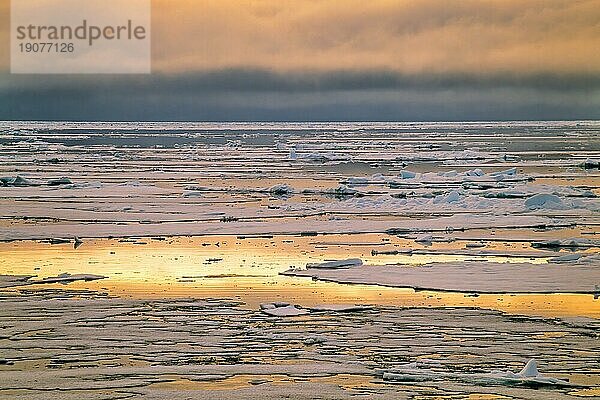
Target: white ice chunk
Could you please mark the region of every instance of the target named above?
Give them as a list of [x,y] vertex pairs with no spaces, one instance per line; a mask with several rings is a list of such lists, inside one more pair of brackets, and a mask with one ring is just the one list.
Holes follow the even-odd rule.
[[404,170],[400,172],[399,177],[402,179],[413,179],[415,178],[417,174],[414,172]]
[[444,195],[436,196],[433,201],[434,204],[449,204],[458,202],[461,198],[461,194],[456,191],[452,191],[446,195]]
[[267,303],[260,306],[262,312],[266,314],[271,316],[286,317],[294,316],[305,315],[309,313],[308,311],[289,304],[284,305],[276,303]]
[[433,236],[431,235],[419,235],[415,240],[415,242],[420,243],[426,245],[431,245],[433,241]]
[[507,372],[477,373],[466,373],[435,369],[428,368],[427,366],[422,367],[419,363],[412,363],[383,373],[383,379],[389,381],[407,382],[426,381],[444,379],[470,383],[483,384],[510,385],[518,384],[538,386],[543,385],[564,387],[565,386],[572,386],[569,382],[555,378],[543,376],[537,369],[537,362],[531,358],[519,373]]
[[529,210],[538,209],[563,209],[566,207],[564,203],[561,198],[555,195],[551,194],[544,194],[540,193],[530,197],[525,201],[525,205]]
[[516,176],[517,174],[517,168],[512,168],[502,171],[493,172],[488,175],[496,177],[499,176]]
[[535,377],[539,375],[539,373],[537,367],[537,363],[534,359],[530,359],[527,363],[519,373],[520,376],[525,377]]
[[480,168],[464,172],[466,176],[484,176],[485,174]]
[[366,265],[349,268],[308,268],[304,270],[292,269],[282,272],[286,276],[309,277],[317,280],[347,284],[360,284],[410,288],[420,290],[440,290],[470,293],[474,292],[485,293],[586,293],[595,294],[597,290],[596,286],[600,283],[596,263],[577,263],[567,267],[553,263],[544,264],[518,263],[500,263],[477,261],[434,263],[420,266],[406,265]]
[[349,185],[365,185],[369,183],[369,179],[368,178],[360,177],[349,177],[351,178],[347,178],[346,181]]
[[293,146],[290,150],[288,157],[291,160],[296,160],[297,158],[296,150]]

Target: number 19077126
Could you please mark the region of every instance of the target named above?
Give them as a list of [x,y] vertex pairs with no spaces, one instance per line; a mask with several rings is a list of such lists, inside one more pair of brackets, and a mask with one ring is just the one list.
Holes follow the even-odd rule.
[[25,53],[53,53],[51,52],[60,53],[73,53],[75,49],[73,43],[67,43],[37,42],[31,43],[30,41],[25,43],[19,43],[20,52]]

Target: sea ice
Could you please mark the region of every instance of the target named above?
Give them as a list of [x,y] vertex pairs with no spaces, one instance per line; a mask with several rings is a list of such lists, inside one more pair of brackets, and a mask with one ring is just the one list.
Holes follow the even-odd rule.
[[49,186],[54,186],[67,185],[72,184],[72,182],[69,178],[65,177],[60,177],[62,178],[53,179],[49,180],[48,183]]
[[0,186],[13,186],[17,187],[32,186],[36,186],[36,184],[35,184],[29,180],[21,176],[17,176],[15,177],[0,177]]
[[83,242],[79,237],[75,237],[74,240],[74,246],[73,244],[74,249],[76,249],[82,245],[83,243]]
[[354,258],[350,259],[340,260],[320,263],[308,263],[305,268],[316,269],[334,269],[355,267],[363,265],[363,261],[361,259]]
[[534,359],[530,359],[520,372],[516,373],[510,372],[475,373],[471,374],[459,372],[455,372],[429,368],[424,368],[419,365],[422,363],[412,363],[383,373],[383,379],[388,381],[405,382],[416,382],[445,379],[465,382],[486,385],[511,385],[538,386],[542,385],[563,387],[574,386],[570,383],[560,379],[545,376],[537,371],[537,363]]
[[478,168],[479,169],[469,170],[471,171],[466,171],[464,174],[467,176],[473,177],[474,176],[484,176],[485,174],[482,170]]
[[415,242],[420,243],[424,245],[431,246],[433,241],[433,236],[428,234],[424,234],[426,235],[421,235],[416,238],[415,241]]
[[74,274],[64,273],[57,276],[53,277],[42,278],[41,280],[31,281],[32,284],[43,284],[58,283],[65,284],[80,280],[87,281],[106,279],[108,277],[104,276],[91,274]]
[[415,172],[407,171],[409,170],[404,170],[400,172],[399,177],[402,179],[412,179],[416,178],[417,174]]
[[511,168],[511,169],[500,171],[490,173],[489,175],[494,178],[498,180],[501,180],[507,177],[513,177],[517,175],[517,168]]
[[294,189],[290,185],[284,184],[278,184],[269,188],[269,193],[276,196],[288,196],[294,193]]
[[33,275],[0,275],[0,288],[4,288],[11,287],[27,285],[32,284],[28,282],[31,278],[36,277]]
[[351,177],[346,179],[346,183],[350,185],[366,185],[369,183],[369,179],[364,177]]
[[105,276],[89,274],[74,274],[64,273],[57,276],[44,278],[37,280],[31,280],[36,276],[32,275],[0,275],[0,287],[11,287],[41,284],[49,284],[56,283],[67,284],[76,281],[91,281],[95,280],[106,279],[107,277]]
[[542,194],[540,193],[528,198],[525,202],[526,207],[531,210],[536,209],[564,209],[566,206],[559,196],[551,194]]
[[260,305],[261,312],[271,316],[283,317],[287,317],[305,315],[309,313],[309,311],[287,303],[279,303],[264,303]]
[[291,160],[296,160],[297,158],[296,149],[292,147],[289,152],[288,158]]
[[451,192],[445,195],[436,196],[433,200],[434,205],[435,204],[449,204],[459,202],[461,198],[461,194],[457,191],[451,191]]
[[551,263],[569,263],[586,264],[590,264],[594,263],[600,266],[600,254],[596,253],[571,253],[573,254],[568,254],[552,258],[548,261]]
[[588,160],[587,158],[583,164],[583,167],[587,169],[598,168],[600,168],[600,160],[596,159],[588,158]]
[[327,304],[323,305],[319,305],[308,307],[310,311],[315,312],[324,312],[328,311],[333,312],[356,312],[372,310],[374,308],[371,306],[354,305],[338,304]]
[[405,265],[366,265],[344,269],[321,269],[309,268],[305,270],[291,269],[281,273],[288,276],[307,277],[319,280],[349,284],[363,284],[410,288],[417,290],[436,290],[460,292],[507,293],[597,293],[596,285],[600,282],[597,269],[594,264],[580,263],[567,266],[553,263],[545,264],[517,263],[500,263],[476,261],[425,264],[421,266]]
[[582,238],[574,238],[570,239],[559,239],[549,240],[535,241],[531,243],[532,247],[537,248],[581,248],[598,247],[600,244],[598,241],[592,241],[588,239]]
[[339,198],[351,197],[356,196],[360,196],[360,192],[358,190],[347,187],[349,186],[343,185],[339,185],[337,188],[333,189],[328,189],[324,192],[325,194]]

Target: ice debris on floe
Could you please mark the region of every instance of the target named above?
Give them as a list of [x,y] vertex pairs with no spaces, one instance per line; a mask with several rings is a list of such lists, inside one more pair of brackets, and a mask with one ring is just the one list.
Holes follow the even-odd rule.
[[87,274],[74,274],[64,273],[57,276],[44,278],[37,280],[31,280],[36,276],[32,275],[0,275],[0,287],[12,287],[39,284],[48,284],[57,283],[66,284],[77,281],[90,281],[104,279],[108,277],[99,275]]
[[551,263],[546,264],[518,263],[501,263],[485,261],[456,261],[452,262],[440,262],[417,266],[406,264],[366,265],[350,268],[325,269],[321,268],[291,269],[279,273],[286,276],[307,277],[316,280],[346,284],[374,285],[407,288],[418,290],[438,290],[458,292],[499,293],[588,293],[592,294],[597,292],[598,274],[594,264],[575,264],[568,266]]
[[51,238],[46,241],[53,245],[58,245],[63,244],[70,243],[70,239],[62,238]]
[[341,313],[348,312],[356,312],[372,310],[374,308],[371,306],[356,305],[342,304],[325,304],[323,305],[319,305],[308,307],[311,312],[337,312]]
[[597,253],[592,254],[586,253],[572,253],[552,258],[548,261],[551,263],[575,263],[579,264],[592,263],[600,263],[600,255]]
[[478,169],[470,170],[465,172],[464,175],[472,177],[473,176],[484,176],[485,174],[481,169],[477,168]]
[[445,195],[441,195],[437,196],[433,199],[433,203],[436,204],[447,204],[459,202],[461,198],[461,194],[459,192],[455,191],[451,191],[451,192]]
[[307,263],[306,268],[315,269],[335,269],[344,268],[355,267],[363,265],[363,260],[356,258],[350,258],[352,259],[339,260],[320,263]]
[[308,311],[288,303],[282,302],[275,302],[273,303],[264,303],[260,305],[261,312],[271,316],[285,317],[305,315],[309,313]]
[[62,187],[64,189],[98,189],[103,188],[103,184],[99,182],[85,182],[83,183],[76,183],[68,184]]
[[406,170],[404,170],[400,172],[399,177],[402,179],[412,179],[416,178],[417,174],[414,172]]
[[513,177],[517,175],[517,168],[509,168],[511,169],[501,171],[493,172],[489,174],[489,176],[494,178],[497,180],[501,180],[508,177]]
[[582,164],[583,168],[587,169],[600,168],[600,160],[588,158]]
[[65,177],[62,177],[60,178],[48,180],[47,184],[50,186],[70,185],[72,182],[69,178]]
[[573,254],[569,254],[552,258],[548,262],[555,263],[564,263],[575,262],[579,260],[580,260],[583,255],[582,253],[571,253]]
[[326,339],[322,337],[314,336],[313,337],[309,337],[303,340],[303,343],[308,346],[317,344],[321,344],[326,342]]
[[415,240],[415,242],[420,243],[426,246],[431,246],[433,241],[433,236],[431,235],[425,234],[418,236]]
[[28,285],[32,283],[28,282],[31,278],[36,277],[33,275],[0,275],[0,288],[4,288],[17,286]]
[[286,317],[306,315],[312,312],[318,313],[329,312],[345,313],[366,311],[374,309],[372,306],[353,305],[343,304],[330,304],[318,305],[310,307],[304,307],[290,304],[290,303],[279,301],[278,302],[264,303],[260,304],[260,311],[271,316]]
[[485,244],[480,242],[470,242],[465,245],[465,248],[469,249],[476,248],[480,248],[485,247]]
[[421,366],[423,363],[412,363],[383,373],[383,379],[387,381],[404,382],[426,381],[444,379],[454,380],[464,382],[480,384],[503,385],[509,385],[538,386],[542,385],[563,387],[568,386],[572,386],[571,382],[551,377],[545,376],[538,371],[537,363],[534,359],[530,359],[520,372],[516,373],[509,371],[504,372],[500,371],[489,373],[475,373],[471,374],[458,372],[442,371]]
[[21,176],[17,176],[15,177],[0,177],[0,186],[24,187],[27,186],[38,186],[29,180]]
[[296,150],[293,146],[290,150],[288,157],[291,160],[296,160],[297,158]]
[[388,178],[379,172],[378,174],[374,174],[370,177],[349,177],[341,181],[341,183],[346,184],[352,186],[358,186],[372,184],[379,184],[388,182]]
[[520,159],[522,158],[516,155],[505,154],[499,159],[502,161],[509,161],[514,162],[522,160]]
[[344,154],[339,154],[331,152],[316,153],[300,154],[297,153],[295,148],[292,147],[288,156],[288,159],[295,161],[295,160],[304,161],[312,163],[325,163],[337,161],[351,161],[351,156]]
[[364,177],[350,177],[345,180],[345,182],[346,184],[351,185],[366,185],[370,182],[368,178]]
[[[498,182],[509,179],[513,181],[518,180],[529,180],[530,178],[525,176],[521,178],[517,178],[518,173],[516,168],[493,172],[487,174],[479,168],[468,170],[460,173],[454,170],[443,172],[434,172],[418,173],[407,170],[402,170],[398,176],[399,179],[406,180],[410,180],[416,183],[451,182],[455,183],[482,182],[496,181]],[[393,179],[388,181],[393,183]]]
[[589,247],[593,247],[600,246],[600,243],[594,242],[584,238],[575,238],[571,239],[559,239],[540,241],[535,241],[531,243],[531,246],[535,248],[570,248]]
[[34,281],[30,281],[34,284],[43,284],[56,283],[67,284],[76,281],[82,280],[87,282],[89,281],[105,279],[108,277],[104,276],[91,274],[74,274],[64,273],[57,276],[44,278],[40,280]]
[[266,379],[253,379],[248,381],[249,384],[254,386],[259,385],[265,384],[273,381]]
[[286,184],[277,184],[269,188],[269,193],[270,193],[275,196],[288,196],[294,193],[294,189],[290,186]]
[[190,191],[185,191],[182,195],[182,196],[187,198],[192,197],[203,197],[204,195],[202,191],[194,190]]
[[136,187],[147,186],[138,181],[139,180],[135,180],[131,181],[128,181],[120,183],[119,183],[115,186],[126,187]]
[[345,185],[339,185],[337,188],[333,189],[327,189],[324,193],[324,194],[338,198],[350,197],[361,196],[360,192]]
[[567,207],[560,197],[552,194],[544,194],[540,193],[530,197],[525,201],[525,205],[528,209],[532,210],[537,209],[563,209]]

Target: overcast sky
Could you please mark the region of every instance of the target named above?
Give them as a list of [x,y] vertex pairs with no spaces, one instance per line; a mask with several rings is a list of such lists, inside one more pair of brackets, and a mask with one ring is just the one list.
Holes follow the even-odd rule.
[[147,76],[9,75],[9,0],[0,0],[0,119],[201,120],[467,120],[496,119],[600,119],[600,0],[284,0],[154,0],[152,32],[153,74]]

